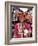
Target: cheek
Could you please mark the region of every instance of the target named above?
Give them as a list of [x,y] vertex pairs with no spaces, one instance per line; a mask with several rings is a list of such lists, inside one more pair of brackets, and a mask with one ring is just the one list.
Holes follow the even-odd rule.
[[20,19],[24,21],[24,18],[22,18]]

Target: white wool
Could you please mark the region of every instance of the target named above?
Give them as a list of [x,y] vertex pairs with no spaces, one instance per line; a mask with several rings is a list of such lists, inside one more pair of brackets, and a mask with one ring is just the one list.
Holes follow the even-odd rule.
[[24,33],[28,33],[28,30],[26,29],[25,28]]
[[26,28],[24,31],[24,35],[27,35],[28,31]]

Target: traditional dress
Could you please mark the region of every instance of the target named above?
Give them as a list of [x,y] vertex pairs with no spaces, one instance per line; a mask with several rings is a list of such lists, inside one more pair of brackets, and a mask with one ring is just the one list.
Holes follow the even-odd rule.
[[14,33],[13,37],[16,38],[20,38],[27,37],[29,34],[30,33],[32,32],[30,24],[26,23],[18,23],[16,24],[15,24],[13,33]]

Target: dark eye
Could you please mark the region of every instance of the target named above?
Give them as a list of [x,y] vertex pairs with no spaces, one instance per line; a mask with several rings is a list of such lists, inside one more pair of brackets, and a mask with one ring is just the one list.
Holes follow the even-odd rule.
[[21,15],[20,13],[19,15]]
[[25,15],[24,16],[25,18]]

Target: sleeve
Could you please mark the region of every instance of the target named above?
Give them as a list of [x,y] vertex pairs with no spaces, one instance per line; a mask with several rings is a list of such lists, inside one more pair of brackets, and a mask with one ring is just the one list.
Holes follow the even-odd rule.
[[19,25],[15,24],[14,29],[14,35],[12,36],[17,37],[18,26]]

